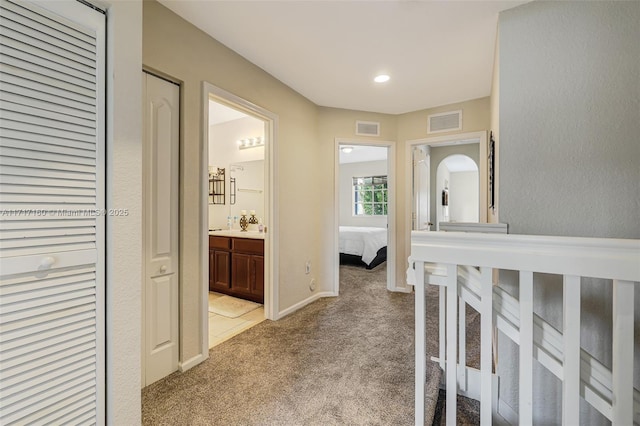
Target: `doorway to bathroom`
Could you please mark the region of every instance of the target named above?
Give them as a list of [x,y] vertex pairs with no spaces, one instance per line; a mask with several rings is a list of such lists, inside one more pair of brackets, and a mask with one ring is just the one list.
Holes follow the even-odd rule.
[[273,172],[271,168],[273,153],[275,118],[267,111],[214,86],[205,84],[205,109],[207,119],[204,131],[204,152],[203,166],[205,182],[206,210],[202,226],[206,242],[203,246],[203,262],[205,266],[203,288],[206,313],[206,323],[203,327],[208,336],[208,349],[252,327],[267,318],[276,319],[277,307],[277,281],[273,279],[275,255],[271,235],[273,231]]
[[396,286],[395,271],[395,147],[394,142],[336,139],[335,154],[335,261],[334,295],[339,295],[340,291],[341,269],[344,273],[346,268],[360,268],[359,276],[365,277],[369,274],[382,275],[381,279],[386,283],[386,288],[391,291],[406,291],[405,288]]

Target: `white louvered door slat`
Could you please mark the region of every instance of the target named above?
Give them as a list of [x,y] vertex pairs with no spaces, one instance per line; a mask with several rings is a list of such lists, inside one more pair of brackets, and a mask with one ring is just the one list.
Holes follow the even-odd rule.
[[26,2],[15,3],[7,0],[1,0],[0,7],[7,11],[15,11],[19,16],[27,18],[24,25],[33,25],[33,23],[41,23],[55,31],[57,37],[68,36],[90,44],[95,43],[95,32],[79,24],[69,20],[62,22],[50,19],[51,14],[41,9],[37,4],[33,4]]
[[21,68],[8,64],[4,61],[0,61],[0,69],[5,75],[4,81],[10,81],[9,75],[18,79],[23,79],[36,82],[46,86],[50,86],[52,89],[63,90],[70,93],[65,95],[74,94],[80,95],[79,99],[91,105],[92,95],[95,91],[95,85],[85,83],[81,81],[75,82],[67,82],[67,78],[56,78],[50,74],[43,74],[37,70],[31,71],[32,66]]
[[23,96],[9,92],[2,92],[2,97],[3,101],[28,108],[33,108],[43,113],[64,119],[65,116],[70,116],[70,119],[77,118],[87,120],[95,120],[95,112],[65,106],[59,103],[55,104],[40,99],[26,98]]
[[77,125],[83,125],[86,127],[92,126],[94,117],[83,119],[76,116],[48,110],[7,100],[0,100],[0,110],[18,112],[27,115],[35,115],[49,119],[54,122],[69,123]]
[[91,73],[91,67],[77,63],[72,60],[57,55],[46,50],[35,48],[25,43],[4,36],[4,34],[0,34],[0,44],[7,55],[17,58],[26,57],[18,53],[29,51],[28,57],[33,63],[46,66],[50,64],[51,68],[55,71],[61,72],[66,69],[66,73],[88,81],[93,81],[90,79]]
[[[47,51],[56,55],[76,62],[91,68],[95,66],[95,61],[91,53],[83,49],[72,46],[58,38],[50,37],[44,34],[40,34],[36,31],[34,31],[23,25],[17,24],[21,31],[17,31],[8,26],[3,26],[3,35],[8,38],[18,41],[38,49]],[[4,20],[3,24],[10,24],[12,21]]]
[[8,28],[25,35],[31,39],[35,39],[50,44],[56,44],[61,48],[70,52],[95,60],[94,46],[89,42],[83,42],[73,37],[67,35],[63,33],[57,32],[55,38],[47,34],[49,29],[46,24],[42,24],[32,20],[25,21],[20,19],[20,15],[8,11],[0,20],[2,26]]
[[[86,139],[86,136],[78,136],[75,134],[84,135],[95,136],[95,129],[88,127],[86,121],[81,125],[77,124],[81,121],[76,119],[76,123],[72,124],[68,122],[68,120],[61,121],[57,118],[51,119],[47,118],[43,118],[39,115],[34,115],[35,111],[28,113],[18,112],[14,107],[14,111],[3,110],[2,115],[5,120],[10,120],[19,123],[25,123],[25,125],[31,125],[39,128],[43,127],[47,129],[39,129],[40,132],[44,131],[50,134],[51,130],[49,129],[56,129],[62,134],[62,132],[68,132],[67,134],[69,139],[77,138],[82,140]],[[0,72],[2,72],[2,67],[0,67]]]
[[[26,97],[38,99],[42,101],[50,103],[54,105],[86,112],[93,112],[91,105],[66,97],[57,96],[48,92],[35,90],[27,86],[15,85],[6,83],[0,79],[0,92],[4,96],[8,96],[4,93],[16,95],[19,97]],[[28,80],[23,80],[22,84],[29,84]]]
[[105,424],[104,311],[105,185],[105,17],[103,13],[77,1],[67,0],[52,2],[0,0],[0,424]]

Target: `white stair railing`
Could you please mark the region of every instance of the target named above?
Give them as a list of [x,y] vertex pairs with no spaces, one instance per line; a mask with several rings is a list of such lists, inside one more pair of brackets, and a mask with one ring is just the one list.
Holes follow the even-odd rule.
[[[416,314],[416,425],[424,424],[424,392],[426,356],[425,323],[426,319],[425,284],[440,285],[440,355],[437,359],[445,371],[447,425],[454,425],[456,421],[456,394],[461,393],[480,399],[481,424],[487,425],[497,418],[497,382],[492,373],[492,347],[494,326],[520,346],[518,423],[533,424],[533,358],[562,381],[562,401],[563,424],[575,423],[579,417],[579,406],[581,397],[615,424],[625,425],[640,422],[640,392],[633,388],[634,286],[640,279],[640,240],[631,240],[427,232],[412,232],[412,249],[409,263],[415,272]],[[613,280],[613,364],[611,370],[580,348],[580,276]],[[563,275],[563,331],[557,330],[533,312],[533,272]],[[481,314],[481,356],[479,373],[457,363],[457,358],[464,360],[464,308],[468,304]],[[519,270],[519,295],[517,299],[493,284],[493,269]],[[468,380],[480,379],[473,393],[467,387]]]

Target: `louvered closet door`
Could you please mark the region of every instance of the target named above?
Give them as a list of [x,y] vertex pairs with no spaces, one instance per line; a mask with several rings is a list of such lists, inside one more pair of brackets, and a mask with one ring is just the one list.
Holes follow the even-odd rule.
[[81,424],[104,423],[104,253],[105,95],[105,15],[76,1],[29,2],[0,0],[0,424]]

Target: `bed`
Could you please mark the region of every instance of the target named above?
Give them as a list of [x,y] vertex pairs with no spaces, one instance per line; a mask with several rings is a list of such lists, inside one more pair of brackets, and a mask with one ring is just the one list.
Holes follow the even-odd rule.
[[340,264],[349,264],[364,265],[368,269],[372,269],[386,261],[387,257],[387,228],[363,227],[339,226],[339,242]]

